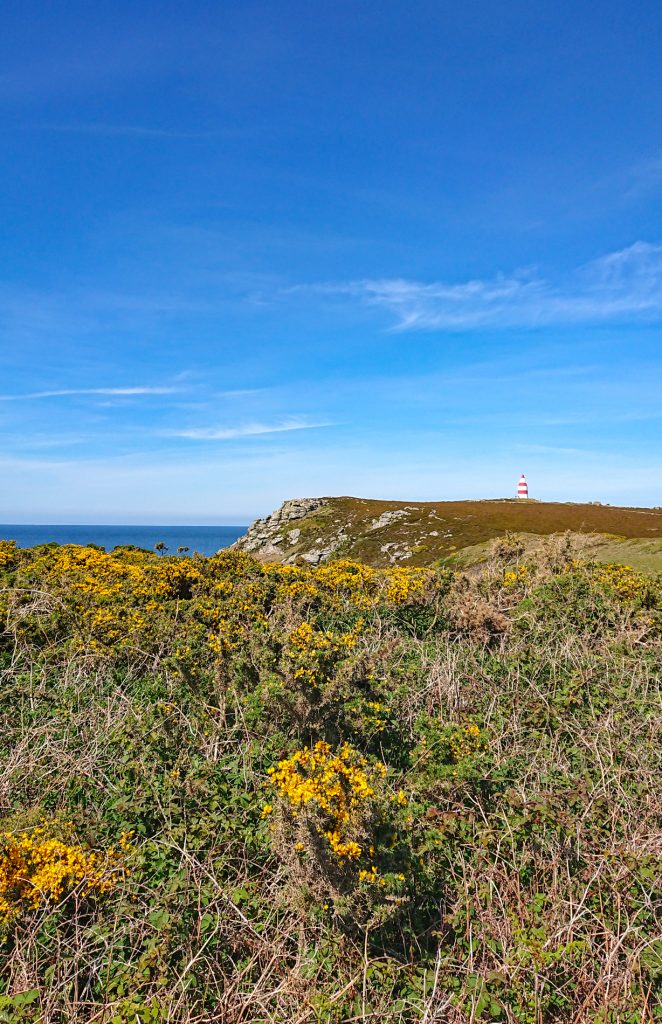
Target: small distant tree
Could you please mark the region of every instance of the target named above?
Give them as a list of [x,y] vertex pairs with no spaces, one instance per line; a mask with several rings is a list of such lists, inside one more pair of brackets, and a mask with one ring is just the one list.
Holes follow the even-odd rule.
[[186,554],[190,551],[188,546],[179,546],[177,549],[177,553],[180,555]]
[[169,550],[164,541],[159,541],[154,546],[156,551],[161,555],[162,555]]

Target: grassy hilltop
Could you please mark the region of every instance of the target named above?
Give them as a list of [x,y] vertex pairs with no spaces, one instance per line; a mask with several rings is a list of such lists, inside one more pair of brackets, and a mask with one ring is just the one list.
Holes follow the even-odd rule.
[[[659,1020],[662,1001],[662,799],[659,787],[662,661],[662,582],[660,576],[596,562],[569,538],[551,537],[529,550],[513,537],[498,542],[480,571],[396,565],[380,568],[342,558],[314,567],[262,562],[241,551],[188,559],[124,550],[47,546],[26,551],[0,541],[0,1019],[38,1024],[345,1024],[356,1023],[646,1024]],[[544,515],[546,507],[471,503],[492,516]],[[617,509],[623,534],[630,519],[659,530],[659,514]],[[395,507],[381,502],[366,517]]]
[[513,500],[422,502],[382,501],[348,497],[331,497],[287,502],[266,520],[258,520],[236,546],[272,561],[319,563],[333,557],[350,557],[379,567],[404,562],[409,565],[429,565],[439,562],[464,565],[480,563],[488,557],[490,541],[507,533],[519,534],[527,549],[538,546],[541,539],[555,533],[574,532],[590,539],[591,556],[603,562],[620,561],[642,569],[662,568],[662,509],[613,507],[594,504],[554,503]]

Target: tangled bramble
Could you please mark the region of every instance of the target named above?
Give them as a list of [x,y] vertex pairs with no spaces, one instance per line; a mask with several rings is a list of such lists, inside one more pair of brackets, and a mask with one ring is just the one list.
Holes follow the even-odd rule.
[[100,896],[112,891],[118,881],[128,874],[124,861],[130,847],[130,833],[121,833],[117,848],[112,848],[104,854],[85,850],[79,845],[66,842],[49,834],[48,826],[35,828],[18,836],[11,833],[0,834],[1,851],[0,860],[0,925],[7,925],[20,916],[23,911],[35,910],[45,904],[57,904],[77,890],[84,896]]
[[287,810],[296,816],[302,809],[308,807],[320,814],[315,827],[340,863],[359,860],[365,850],[354,836],[362,818],[362,810],[376,798],[375,784],[386,776],[386,766],[380,763],[372,765],[346,742],[334,753],[328,743],[319,740],[312,748],[306,747],[278,763],[278,767],[269,771],[271,785],[275,787]]

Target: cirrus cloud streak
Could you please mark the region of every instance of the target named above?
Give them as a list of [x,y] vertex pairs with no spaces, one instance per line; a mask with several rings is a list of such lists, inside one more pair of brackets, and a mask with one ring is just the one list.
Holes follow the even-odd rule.
[[424,282],[402,278],[364,279],[337,284],[333,283],[305,286],[301,290],[357,299],[366,305],[386,310],[395,318],[393,330],[471,330],[479,328],[534,327],[561,324],[584,324],[626,320],[662,321],[662,245],[639,241],[628,247],[595,260],[575,270],[563,281],[556,283],[530,272],[522,272],[456,283],[440,281]]
[[25,393],[9,394],[0,395],[0,401],[5,402],[79,396],[103,396],[128,397],[173,394],[182,389],[169,386],[130,386],[128,387],[102,387],[80,388],[48,390]]
[[320,428],[332,426],[332,422],[324,421],[309,421],[298,418],[290,418],[281,422],[270,424],[253,422],[231,427],[214,427],[196,428],[168,431],[166,436],[177,437],[197,441],[223,441],[285,432]]

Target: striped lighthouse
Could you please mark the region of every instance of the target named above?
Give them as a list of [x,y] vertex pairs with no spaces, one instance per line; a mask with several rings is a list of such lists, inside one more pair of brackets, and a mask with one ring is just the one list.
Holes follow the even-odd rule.
[[517,494],[518,499],[528,499],[528,487],[526,479],[523,473],[520,477],[518,485]]

